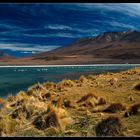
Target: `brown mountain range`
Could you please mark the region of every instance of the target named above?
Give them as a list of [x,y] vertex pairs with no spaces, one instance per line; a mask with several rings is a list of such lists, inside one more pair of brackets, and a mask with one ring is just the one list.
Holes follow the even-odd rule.
[[30,57],[24,58],[14,59],[13,63],[24,64],[75,64],[93,64],[97,63],[101,64],[106,63],[140,63],[140,32],[133,30],[127,30],[129,31],[115,32],[106,32],[96,37],[87,38],[79,39],[69,45],[60,47],[48,52],[39,53],[35,54]]
[[0,51],[0,59],[11,59],[12,57],[8,54],[1,50]]
[[83,64],[96,63],[140,63],[140,32],[138,32],[134,30],[127,30],[129,31],[117,32],[106,32],[94,38],[89,38],[79,39],[71,44],[70,45],[61,47],[48,52],[40,53],[34,55],[33,57],[36,59],[44,59],[47,61],[52,61],[57,60],[66,61],[67,59],[68,63],[70,60],[75,62],[70,62],[73,63]]

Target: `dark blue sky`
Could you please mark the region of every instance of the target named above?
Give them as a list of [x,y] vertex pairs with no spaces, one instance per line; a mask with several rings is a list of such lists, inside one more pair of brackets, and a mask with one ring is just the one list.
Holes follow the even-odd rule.
[[48,51],[57,47],[69,44],[70,43],[79,38],[89,37],[93,37],[104,32],[109,31],[122,31],[130,29],[134,29],[140,31],[140,4],[136,3],[125,4],[121,3],[114,3],[110,4],[106,3],[99,3],[101,4],[95,3],[83,3],[63,4],[58,3],[54,4],[0,4],[0,49],[5,51],[15,56],[23,56],[38,52]]

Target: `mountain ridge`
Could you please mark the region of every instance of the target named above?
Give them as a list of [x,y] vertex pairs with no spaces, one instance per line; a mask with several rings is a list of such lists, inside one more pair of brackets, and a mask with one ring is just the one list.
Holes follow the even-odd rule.
[[[32,57],[39,57],[39,56],[43,57],[48,56],[48,57],[53,55],[54,56],[61,56],[78,55],[90,55],[101,58],[101,57],[110,58],[114,58],[116,59],[121,55],[128,53],[132,53],[132,58],[132,59],[135,58],[135,55],[133,55],[138,51],[140,55],[140,46],[139,48],[140,42],[140,32],[131,29],[127,31],[113,32],[106,32],[93,38],[85,38],[79,39],[66,46],[64,46],[60,47],[48,52],[38,53],[40,54],[36,54]],[[117,53],[118,57],[116,55]],[[127,60],[127,55],[126,58]],[[137,56],[136,58],[138,58]],[[131,59],[130,57],[129,59]],[[136,49],[136,52],[135,51]],[[110,54],[111,53],[113,54]]]
[[37,53],[33,55],[27,57],[21,58],[7,59],[7,61],[4,60],[6,59],[0,59],[0,64],[3,65],[30,65],[34,64],[41,65],[39,64],[58,65],[63,65],[90,64],[115,64],[136,63],[140,64],[140,32],[133,30],[126,30],[128,31],[112,32],[106,32],[99,35],[95,37],[82,38],[78,39],[70,44],[65,46],[60,47],[50,51],[46,52]]

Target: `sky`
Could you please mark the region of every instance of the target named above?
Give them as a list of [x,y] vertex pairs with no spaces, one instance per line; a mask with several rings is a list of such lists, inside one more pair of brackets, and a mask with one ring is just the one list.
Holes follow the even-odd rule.
[[7,4],[0,4],[0,49],[9,54],[15,57],[19,57],[26,56],[36,53],[49,51],[58,47],[65,46],[80,38],[95,37],[100,34],[104,32],[115,31],[125,31],[131,29],[135,30],[140,31],[140,3],[66,3],[68,4],[62,3],[48,3],[18,4],[11,3]]

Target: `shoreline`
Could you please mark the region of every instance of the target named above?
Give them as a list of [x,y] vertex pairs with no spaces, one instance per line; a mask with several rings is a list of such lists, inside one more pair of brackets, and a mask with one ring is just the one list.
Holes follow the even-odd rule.
[[140,66],[140,64],[86,64],[88,65],[84,64],[86,65],[0,65],[0,68],[14,67],[69,67],[73,66],[71,67],[84,66],[122,66],[126,65],[131,66]]

